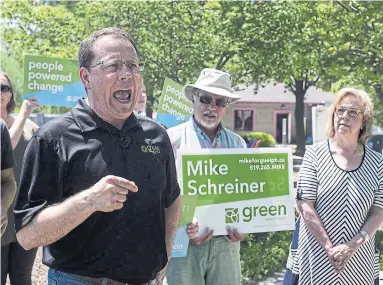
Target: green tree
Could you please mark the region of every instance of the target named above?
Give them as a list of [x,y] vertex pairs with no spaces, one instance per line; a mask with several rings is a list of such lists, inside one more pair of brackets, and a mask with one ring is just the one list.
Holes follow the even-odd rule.
[[373,88],[378,99],[383,103],[383,15],[383,2],[368,2],[346,1],[348,2],[335,1],[339,8],[339,14],[342,14],[346,22],[342,36],[342,41],[349,46],[345,55],[347,62],[348,71],[352,71],[356,80],[365,84]]
[[80,41],[95,30],[109,26],[115,26],[128,30],[136,41],[139,47],[140,56],[147,65],[143,74],[148,91],[150,101],[154,104],[161,90],[164,77],[169,77],[182,84],[195,80],[202,68],[211,67],[228,70],[233,76],[234,84],[260,82],[271,80],[282,82],[296,95],[295,121],[296,119],[298,152],[303,153],[305,141],[303,121],[304,113],[304,99],[310,86],[319,86],[327,89],[331,89],[331,84],[355,70],[357,80],[374,86],[375,93],[380,94],[382,48],[381,47],[381,13],[374,15],[373,11],[379,11],[383,5],[357,2],[325,3],[282,1],[267,2],[249,1],[232,2],[228,1],[207,2],[159,1],[152,2],[134,1],[95,1],[11,2],[1,2],[2,30],[4,48],[9,55],[20,62],[25,54],[35,54],[68,58],[75,58]]
[[[209,31],[204,27],[207,17],[202,6],[197,2],[142,2],[138,1],[122,2],[103,1],[93,2],[80,1],[75,3],[65,2],[56,2],[51,5],[33,4],[29,2],[9,2],[1,3],[2,8],[1,17],[5,20],[1,30],[4,39],[4,47],[11,56],[21,62],[24,54],[34,54],[67,58],[76,58],[77,50],[81,40],[94,31],[103,27],[116,26],[128,30],[138,44],[141,57],[146,64],[146,69],[143,74],[149,94],[159,95],[164,77],[168,76],[179,82],[185,82],[197,75],[196,70],[199,70],[209,55]],[[192,25],[195,32],[189,30]],[[154,96],[150,96],[153,101]]]
[[383,93],[382,89],[383,79],[383,51],[382,47],[383,29],[383,3],[379,2],[334,1],[334,5],[337,15],[333,25],[338,32],[337,42],[330,51],[333,54],[339,54],[338,59],[333,61],[333,69],[319,83],[324,89],[336,92],[342,87],[353,86],[364,89],[373,96],[375,110],[374,115],[376,124],[383,125]]
[[349,1],[345,2],[335,1],[337,7],[338,13],[343,20],[343,32],[340,38],[341,41],[346,48],[342,51],[345,59],[343,66],[344,75],[341,80],[334,85],[340,87],[353,85],[363,89],[372,94],[374,103],[374,116],[376,124],[383,126],[383,40],[383,2],[367,2]]
[[[75,59],[79,40],[77,36],[76,31],[78,27],[76,19],[62,4],[54,7],[26,1],[12,2],[5,1],[1,3],[1,17],[3,20],[1,27],[1,32],[3,47],[11,61],[15,62],[15,66],[22,67],[24,55],[30,54]],[[62,113],[70,110],[68,108],[49,106],[42,106],[39,111],[46,113]],[[18,94],[22,94],[22,89],[21,80],[16,80],[16,88]],[[8,72],[12,73],[12,66],[6,66],[2,67]],[[22,77],[23,72],[23,68],[20,68],[16,78]]]
[[[301,2],[274,2],[266,5],[254,4],[250,9],[250,15],[247,23],[248,37],[252,39],[253,45],[248,46],[246,52],[239,57],[242,63],[250,72],[253,81],[258,82],[270,79],[284,83],[296,96],[295,115],[297,142],[297,154],[303,154],[305,150],[304,117],[304,100],[308,89],[313,86],[317,86],[320,79],[326,75],[332,67],[331,63],[336,55],[332,55],[327,51],[333,47],[336,35],[331,24],[331,20],[334,13],[334,8],[331,4],[325,3]],[[254,13],[251,9],[258,9],[262,7],[262,15]],[[254,17],[260,18],[260,23]]]

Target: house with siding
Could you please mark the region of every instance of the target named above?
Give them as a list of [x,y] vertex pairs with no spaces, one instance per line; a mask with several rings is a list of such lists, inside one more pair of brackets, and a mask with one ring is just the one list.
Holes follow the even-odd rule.
[[[257,87],[257,85],[241,85],[234,89],[237,94],[241,95],[241,99],[228,107],[227,114],[222,122],[224,126],[237,133],[243,133],[256,131],[269,133],[276,139],[277,143],[282,143],[282,125],[283,119],[287,119],[287,143],[295,143],[296,139],[295,117],[294,113],[295,105],[295,95],[285,87],[284,83],[270,83],[265,85]],[[334,99],[334,95],[314,87],[310,87],[307,92],[304,104],[304,117],[306,137],[312,137],[313,127],[313,108],[320,106],[329,106]]]

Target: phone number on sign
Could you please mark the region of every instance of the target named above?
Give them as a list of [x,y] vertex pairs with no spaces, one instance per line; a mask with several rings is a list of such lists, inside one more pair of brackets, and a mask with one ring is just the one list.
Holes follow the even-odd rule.
[[249,165],[250,170],[284,170],[286,169],[286,165],[284,164],[275,164],[271,165],[265,164],[267,165],[261,164],[262,165],[257,164],[255,165]]

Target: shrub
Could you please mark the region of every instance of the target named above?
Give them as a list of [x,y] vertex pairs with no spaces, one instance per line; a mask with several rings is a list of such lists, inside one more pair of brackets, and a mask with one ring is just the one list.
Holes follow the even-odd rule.
[[[382,229],[381,229],[376,232],[375,241],[377,249],[381,252],[383,251],[383,233]],[[380,269],[382,272],[383,268],[383,259],[381,256],[380,261]]]
[[[289,248],[292,238],[292,231],[285,231],[283,232],[275,232],[251,234],[246,235],[245,239],[241,244],[241,252],[242,274],[242,278],[249,278],[254,280],[258,280],[275,273],[280,272],[285,268],[289,252]],[[383,251],[383,231],[377,231],[376,236],[376,245],[378,250]],[[380,270],[383,270],[383,260],[381,257],[380,262]]]
[[[292,238],[292,231],[286,231],[284,232],[275,232],[251,234],[246,235],[246,239],[241,244],[241,253],[242,275],[243,278],[260,279],[264,277],[283,270],[286,264],[289,252],[289,248]],[[270,147],[274,146],[276,142],[273,136],[267,133],[260,132],[241,133],[241,137],[248,141],[253,138],[261,141],[260,147]]]
[[240,134],[242,135],[240,136],[246,140],[253,138],[261,141],[260,147],[269,147],[274,146],[276,142],[273,136],[267,133],[261,132],[252,132],[248,133]]
[[286,264],[289,252],[289,248],[292,238],[292,231],[284,231],[282,232],[275,232],[252,234],[248,234],[245,239],[241,244],[241,252],[242,274],[243,278],[249,278],[258,280],[264,277],[283,270]]

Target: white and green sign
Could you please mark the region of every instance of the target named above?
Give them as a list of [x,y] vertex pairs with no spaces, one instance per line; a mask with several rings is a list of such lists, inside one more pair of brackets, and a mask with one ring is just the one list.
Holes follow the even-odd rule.
[[189,237],[187,231],[187,226],[192,222],[195,211],[196,204],[198,196],[182,196],[182,210],[177,232],[174,240],[172,252],[172,258],[177,257],[185,257],[187,254],[189,243]]
[[279,148],[261,148],[257,149],[224,149],[178,150],[177,156],[178,177],[183,196],[197,196],[195,215],[199,223],[201,234],[207,226],[214,231],[214,235],[227,235],[227,226],[238,228],[240,232],[247,233],[290,230],[294,230],[294,201],[292,175],[292,158],[291,149]]
[[63,106],[70,107],[74,106],[80,97],[86,97],[86,93],[79,76],[79,72],[78,61],[73,60],[49,57],[35,56],[27,55],[24,59],[24,84],[23,88],[24,98],[33,97],[37,99],[39,104],[42,105]]
[[183,86],[168,78],[165,79],[159,103],[156,117],[156,121],[163,124],[169,128],[177,125],[189,120],[192,114],[193,110],[192,104],[185,96],[182,91]]

